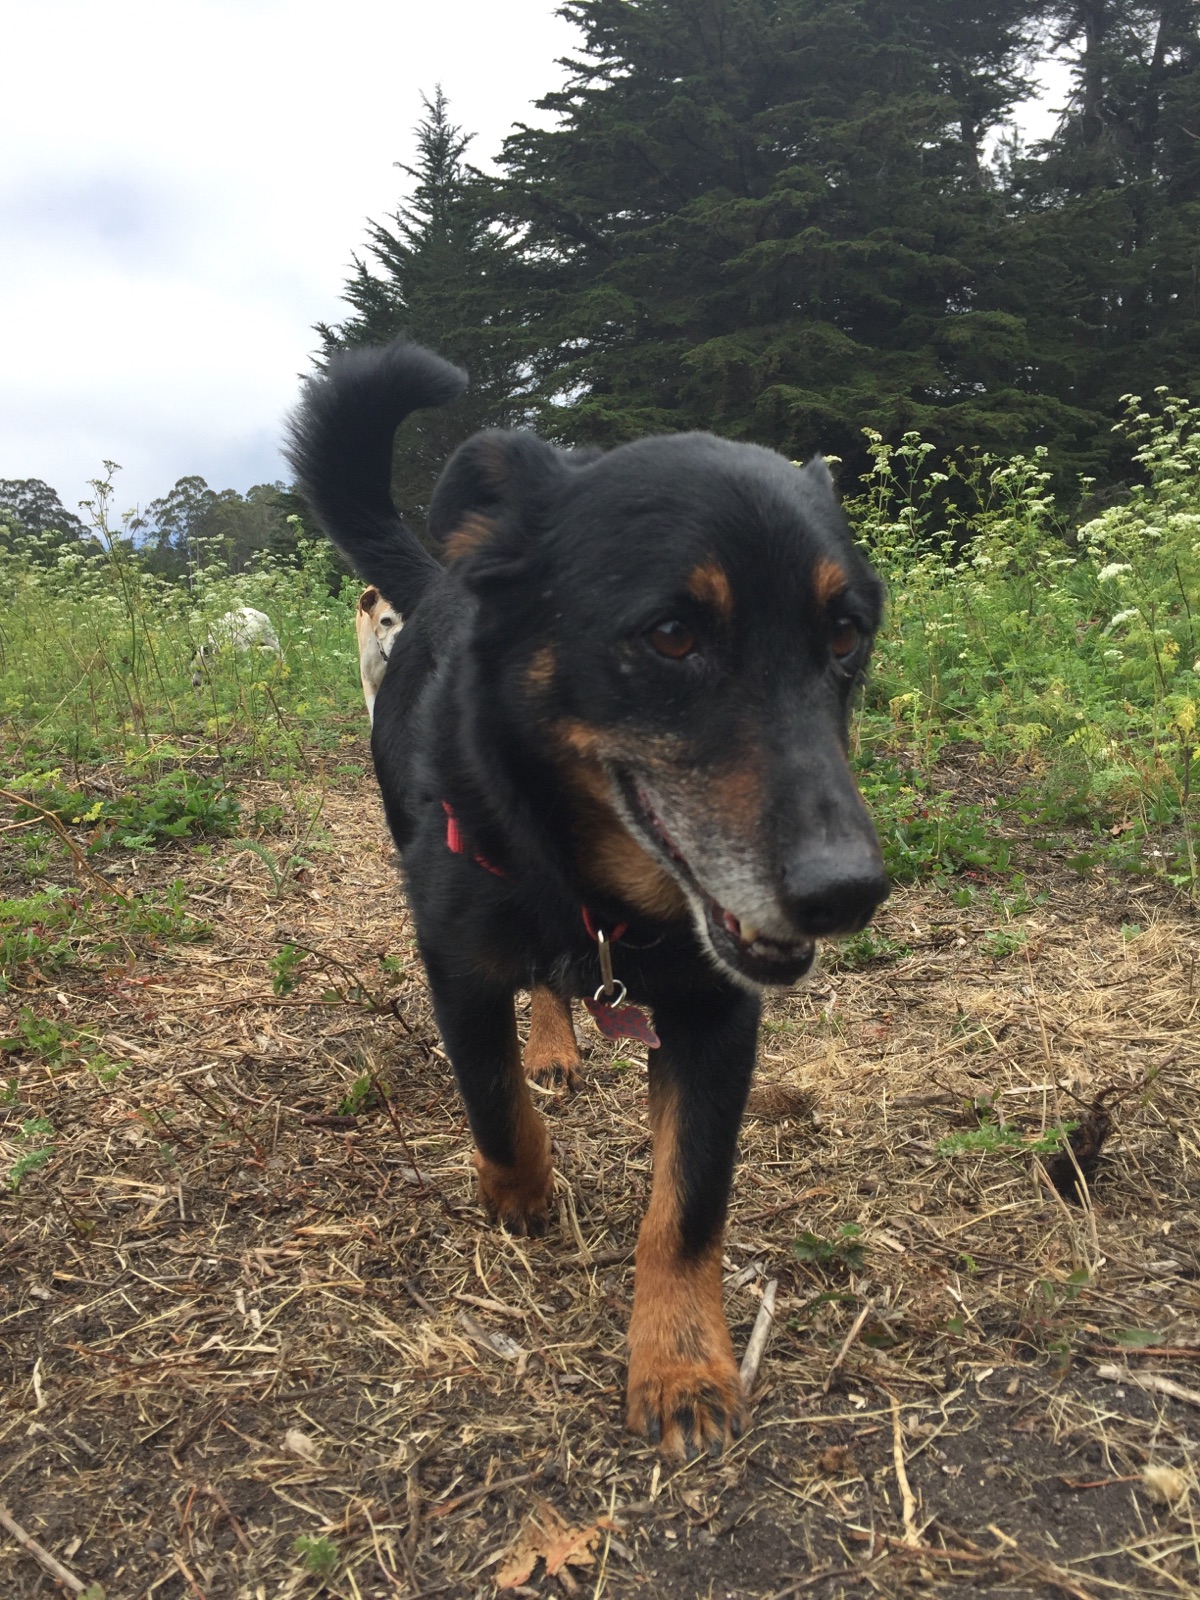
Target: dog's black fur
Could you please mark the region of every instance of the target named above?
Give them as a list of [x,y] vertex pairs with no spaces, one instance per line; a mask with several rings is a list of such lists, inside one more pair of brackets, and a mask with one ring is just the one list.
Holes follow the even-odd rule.
[[[600,981],[594,929],[624,930],[612,947],[616,976],[651,1014],[662,1045],[649,1051],[656,1179],[639,1243],[629,1378],[629,1423],[677,1455],[719,1445],[740,1426],[742,1399],[720,1303],[720,1245],[738,1132],[754,1061],[761,984],[791,984],[810,966],[814,937],[859,929],[887,893],[877,842],[845,761],[848,706],[880,617],[881,585],[849,538],[823,461],[799,469],[768,450],[696,433],[647,439],[605,453],[560,451],[529,433],[480,433],[457,450],[435,491],[429,527],[448,564],[433,559],[394,513],[389,494],[393,431],[410,410],[453,400],[466,378],[425,349],[399,344],[340,356],[309,388],[292,424],[290,458],[316,515],[365,579],[386,593],[407,619],[376,701],[372,750],[443,1037],[468,1110],[483,1201],[512,1229],[540,1232],[552,1193],[549,1148],[514,1053],[513,992],[540,983],[564,998],[593,995]],[[448,849],[447,806],[466,845]]]

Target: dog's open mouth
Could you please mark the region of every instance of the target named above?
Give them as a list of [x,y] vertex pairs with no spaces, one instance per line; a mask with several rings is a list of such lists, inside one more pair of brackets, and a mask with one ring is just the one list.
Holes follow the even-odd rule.
[[618,781],[629,811],[669,863],[674,873],[704,905],[706,936],[715,956],[723,963],[758,984],[787,986],[796,982],[809,971],[815,955],[815,940],[803,937],[791,942],[778,942],[745,923],[714,899],[699,881],[688,860],[656,812],[644,790],[630,777],[621,773]]

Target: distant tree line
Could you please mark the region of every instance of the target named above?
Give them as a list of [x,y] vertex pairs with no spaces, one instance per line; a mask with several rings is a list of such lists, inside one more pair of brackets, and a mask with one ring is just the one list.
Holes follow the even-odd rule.
[[[243,570],[264,550],[288,560],[297,552],[297,532],[289,518],[304,511],[299,498],[282,483],[255,485],[244,494],[231,489],[215,491],[198,475],[181,477],[166,495],[150,502],[145,511],[129,519],[121,536],[135,548],[148,568],[171,581],[189,580],[201,566],[216,565],[234,574]],[[63,507],[56,491],[40,479],[0,480],[0,548],[14,549],[18,544],[37,561],[51,562],[63,548],[82,543],[100,547],[93,529]]]
[[[476,426],[531,424],[561,442],[611,444],[651,430],[706,428],[803,456],[819,449],[841,456],[850,475],[865,467],[864,426],[893,439],[914,428],[943,451],[983,448],[1006,454],[1044,444],[1062,483],[1121,478],[1129,464],[1111,430],[1124,392],[1196,392],[1200,358],[1200,0],[565,0],[582,39],[563,88],[539,101],[550,127],[516,127],[491,175],[472,168],[442,93],[425,103],[407,202],[387,221],[373,223],[343,294],[350,310],[339,326],[320,326],[322,364],[335,349],[409,334],[468,368],[472,389],[454,412],[413,418],[397,447],[396,493],[405,509],[418,515],[446,449]],[[1054,136],[1026,149],[1005,127],[1051,55],[1069,65],[1071,93]]]
[[265,550],[286,558],[296,551],[296,533],[288,518],[302,509],[297,499],[282,483],[254,485],[243,495],[231,489],[213,491],[201,476],[189,476],[179,479],[167,495],[150,502],[143,513],[131,521],[129,529],[150,568],[171,579],[185,578],[199,567],[215,563],[234,573],[244,570],[257,554]]

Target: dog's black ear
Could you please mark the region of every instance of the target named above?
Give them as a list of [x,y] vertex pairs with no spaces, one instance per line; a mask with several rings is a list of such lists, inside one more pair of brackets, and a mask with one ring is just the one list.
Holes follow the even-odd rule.
[[812,488],[836,501],[837,495],[835,482],[825,457],[816,453],[801,470],[803,475],[807,478]]
[[487,567],[518,560],[528,549],[541,522],[541,511],[549,490],[564,472],[564,454],[532,433],[497,431],[481,432],[461,445],[447,464],[434,491],[428,517],[428,530],[447,562],[457,563],[488,554]]
[[381,597],[380,592],[376,587],[371,586],[364,589],[358,598],[358,610],[368,612],[377,604]]

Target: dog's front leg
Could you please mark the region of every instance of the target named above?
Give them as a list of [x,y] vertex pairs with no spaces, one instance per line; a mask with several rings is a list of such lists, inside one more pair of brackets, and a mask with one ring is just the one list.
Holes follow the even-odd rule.
[[677,1006],[655,1006],[655,1022],[662,1048],[650,1051],[650,1101],[654,1166],[651,1199],[638,1239],[634,1302],[629,1334],[628,1425],[672,1456],[691,1458],[706,1448],[715,1453],[741,1432],[744,1420],[743,1394],[722,1304],[722,1240],[738,1130],[753,1070],[759,1006],[756,998],[739,990]]
[[544,1122],[534,1109],[522,1067],[512,992],[475,975],[458,975],[426,953],[426,964],[438,1024],[462,1095],[477,1148],[473,1158],[480,1199],[488,1213],[512,1233],[543,1234],[549,1217],[553,1178],[549,1137]]
[[525,1073],[531,1081],[546,1089],[562,1087],[572,1092],[579,1087],[581,1059],[572,1019],[570,1003],[545,986],[537,985],[532,990],[529,1032],[525,1053]]

